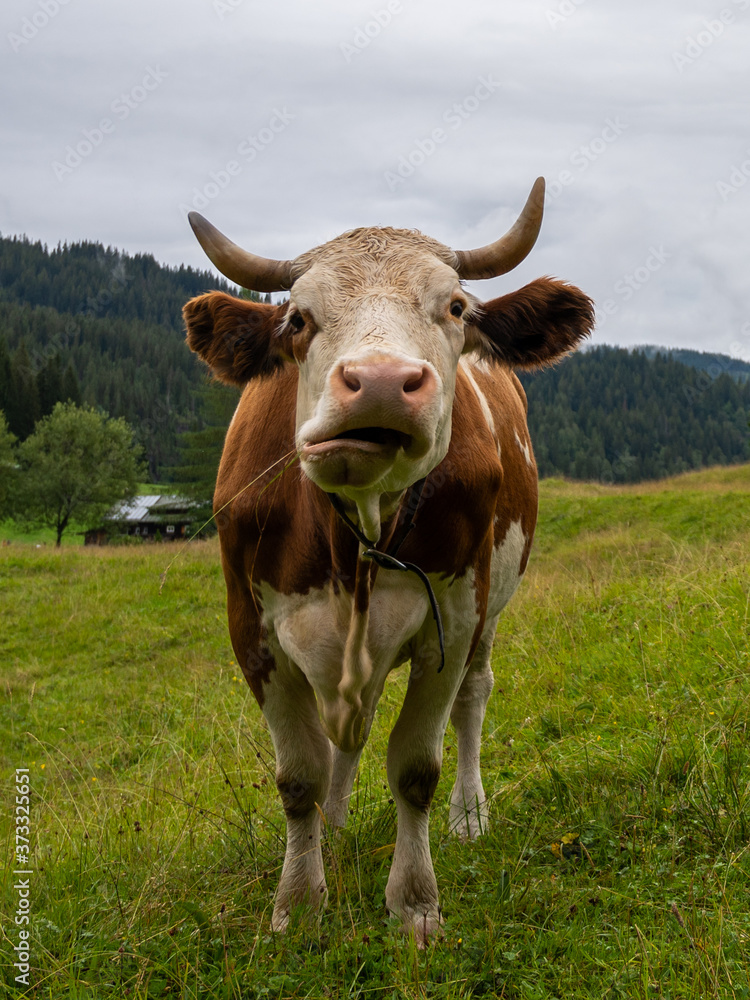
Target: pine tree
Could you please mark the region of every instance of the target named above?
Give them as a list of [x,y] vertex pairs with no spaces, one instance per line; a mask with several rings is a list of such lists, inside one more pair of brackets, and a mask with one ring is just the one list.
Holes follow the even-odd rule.
[[23,340],[12,357],[10,385],[6,407],[6,417],[10,431],[22,441],[33,432],[35,423],[41,415],[36,378],[25,343]]
[[0,335],[0,409],[5,413],[8,403],[11,386],[11,359],[5,335]]
[[68,362],[62,377],[62,390],[60,400],[64,402],[71,402],[80,407],[82,400],[79,382],[74,368],[72,362]]
[[39,402],[40,415],[45,416],[51,413],[56,403],[62,400],[62,375],[59,354],[55,354],[48,358],[43,367],[38,370],[36,377],[36,383]]
[[16,442],[15,436],[9,431],[4,413],[0,408],[0,519],[3,519],[12,512],[19,477],[14,446]]
[[239,394],[237,390],[216,381],[207,381],[203,387],[195,392],[198,412],[194,427],[179,436],[180,465],[171,469],[171,478],[180,485],[180,492],[196,501],[200,506],[196,513],[196,520],[200,519],[202,523],[211,517],[213,496],[218,469],[227,429],[238,402]]

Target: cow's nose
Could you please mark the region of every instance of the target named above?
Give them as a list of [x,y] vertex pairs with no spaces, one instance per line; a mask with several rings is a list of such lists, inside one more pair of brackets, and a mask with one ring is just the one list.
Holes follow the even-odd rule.
[[338,376],[334,381],[334,390],[339,398],[349,402],[354,402],[352,397],[402,399],[407,403],[415,404],[430,390],[434,377],[428,366],[418,363],[383,361],[377,362],[342,364],[337,371]]

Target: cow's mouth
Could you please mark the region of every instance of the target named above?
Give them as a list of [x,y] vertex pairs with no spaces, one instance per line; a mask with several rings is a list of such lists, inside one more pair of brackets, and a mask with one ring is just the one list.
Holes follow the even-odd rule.
[[393,429],[373,426],[349,429],[323,441],[310,441],[304,447],[302,453],[304,457],[320,455],[327,453],[344,449],[348,450],[357,449],[364,452],[377,453],[395,452],[400,448],[407,450],[412,442],[412,436]]

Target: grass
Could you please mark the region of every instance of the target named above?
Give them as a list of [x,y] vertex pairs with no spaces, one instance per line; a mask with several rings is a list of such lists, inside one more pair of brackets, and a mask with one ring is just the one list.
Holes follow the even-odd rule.
[[750,468],[694,473],[665,483],[623,488],[549,481],[542,486],[538,540],[524,585],[501,620],[494,656],[496,682],[484,730],[483,769],[492,804],[490,833],[470,846],[448,837],[447,803],[456,761],[451,729],[431,821],[432,848],[445,918],[445,938],[422,954],[385,919],[383,898],[396,827],[385,776],[385,745],[404,693],[403,670],[388,682],[353,796],[348,830],[325,846],[330,904],[320,923],[298,920],[283,938],[269,931],[272,895],[283,858],[284,829],[268,732],[234,662],[225,625],[223,586],[215,541],[195,543],[178,556],[159,594],[160,576],[178,549],[161,545],[119,549],[41,548],[16,543],[0,550],[0,649],[3,685],[0,729],[8,808],[3,803],[2,949],[0,991],[14,997],[11,946],[17,942],[11,847],[13,768],[28,765],[32,776],[32,997],[56,998],[465,997],[541,998],[750,998]]
[[170,495],[174,493],[179,493],[180,484],[172,483],[140,483],[137,490],[138,495]]
[[[29,528],[22,526],[12,520],[0,520],[0,542],[4,545],[18,543],[41,546],[54,546],[56,541],[56,530],[47,527]],[[69,546],[81,546],[83,542],[83,530],[71,525],[63,535],[62,545]]]

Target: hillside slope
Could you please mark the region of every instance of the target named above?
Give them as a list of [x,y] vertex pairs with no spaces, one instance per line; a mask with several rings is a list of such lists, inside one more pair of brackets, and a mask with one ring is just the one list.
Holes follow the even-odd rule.
[[146,452],[151,477],[159,478],[178,461],[177,436],[194,418],[193,390],[203,382],[205,371],[185,346],[180,309],[188,298],[215,287],[231,292],[230,286],[207,271],[163,267],[148,254],[133,257],[97,243],[82,243],[49,248],[27,240],[2,238],[0,244],[0,408],[6,411],[12,429],[21,439],[29,433],[36,419],[50,411],[55,399],[44,399],[39,385],[51,368],[71,366],[77,378],[82,402],[104,408],[110,415],[124,417],[133,425]]
[[[203,429],[208,418],[200,402],[206,371],[185,346],[180,311],[186,299],[212,288],[233,289],[207,271],[160,266],[150,254],[131,256],[97,243],[63,245],[52,249],[24,238],[0,238],[0,404],[14,433],[22,439],[59,398],[79,399],[130,421],[145,449],[153,481],[182,477],[171,471],[181,463],[180,434]],[[521,376],[529,397],[529,422],[541,475],[625,483],[657,478],[707,466],[750,460],[748,425],[750,414],[750,365],[719,355],[648,347],[634,351],[596,346],[571,357],[552,370]],[[217,464],[213,453],[205,462]]]
[[643,352],[607,347],[598,347],[571,356],[556,367],[537,374],[521,374],[529,402],[529,426],[541,475],[623,483],[660,478],[701,467],[742,462],[750,459],[750,383],[740,383],[724,371],[713,378],[708,372],[683,364],[664,352],[650,358]]

